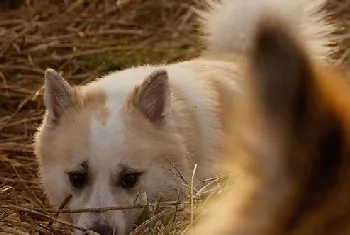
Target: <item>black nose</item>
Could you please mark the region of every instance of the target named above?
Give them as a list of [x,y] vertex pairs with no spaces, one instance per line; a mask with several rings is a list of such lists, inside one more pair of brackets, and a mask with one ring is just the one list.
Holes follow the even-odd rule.
[[107,225],[97,225],[93,226],[89,229],[95,232],[100,234],[101,235],[117,235],[116,231],[114,231],[112,227]]

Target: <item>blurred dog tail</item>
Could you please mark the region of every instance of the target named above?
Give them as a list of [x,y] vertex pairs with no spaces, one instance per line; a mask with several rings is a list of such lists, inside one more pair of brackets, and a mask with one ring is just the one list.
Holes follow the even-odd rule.
[[205,0],[207,4],[208,8],[198,12],[203,29],[204,42],[206,45],[206,54],[212,54],[231,53],[240,54],[244,53],[251,47],[254,40],[253,38],[258,22],[263,14],[271,14],[283,19],[290,25],[294,27],[299,35],[301,40],[306,43],[306,48],[315,59],[328,60],[333,50],[332,33],[334,32],[335,26],[327,20],[327,13],[323,10],[326,0],[223,0],[219,1],[209,0]]

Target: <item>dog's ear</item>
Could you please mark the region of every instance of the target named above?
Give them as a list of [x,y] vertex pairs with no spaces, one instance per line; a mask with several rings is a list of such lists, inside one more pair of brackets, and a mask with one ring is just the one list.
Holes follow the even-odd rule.
[[48,119],[53,123],[57,123],[66,109],[73,105],[75,102],[73,89],[55,70],[51,69],[47,69],[45,72],[45,82],[44,103],[48,113]]
[[343,160],[344,153],[348,148],[346,143],[345,128],[342,120],[332,103],[328,90],[331,85],[337,84],[338,78],[314,66],[309,55],[295,36],[296,34],[279,20],[272,20],[266,17],[261,23],[257,31],[255,46],[250,57],[250,76],[252,87],[253,101],[258,119],[262,120],[264,127],[262,136],[273,136],[272,140],[264,142],[264,146],[275,152],[275,158],[266,155],[264,159],[271,159],[270,164],[265,165],[266,172],[275,172],[274,179],[283,175],[292,180],[300,183],[298,186],[309,185],[305,188],[301,188],[302,192],[306,194],[295,207],[301,211],[308,208],[308,204],[312,204],[326,194],[327,187],[321,185],[332,185],[333,183],[325,183],[333,180]]
[[[289,185],[285,182],[292,182],[289,189],[292,192],[288,201],[286,201],[283,210],[289,211],[288,220],[289,226],[293,227],[301,221],[305,212],[319,207],[327,198],[331,192],[336,194],[337,178],[342,173],[348,154],[348,143],[345,125],[342,116],[345,109],[338,113],[337,102],[343,103],[345,96],[338,97],[337,90],[346,94],[346,90],[338,89],[338,85],[345,81],[326,71],[321,66],[317,67],[312,63],[316,63],[303,47],[300,41],[296,38],[297,34],[282,21],[267,17],[262,20],[257,31],[255,44],[250,59],[249,77],[252,85],[252,102],[259,120],[263,122],[264,127],[260,136],[265,137],[262,146],[269,149],[274,154],[265,154],[259,170],[269,177],[266,181],[270,183],[269,196],[276,195],[281,192],[280,188]],[[269,140],[265,140],[267,136],[274,136]],[[257,135],[258,129],[253,134]],[[344,83],[345,87],[349,85]],[[278,224],[287,224],[283,222]]]
[[240,120],[237,128],[244,128],[251,134],[249,142],[255,140],[254,147],[263,160],[261,167],[268,177],[275,177],[282,172],[296,172],[303,171],[307,160],[302,155],[296,152],[308,145],[304,140],[304,136],[308,135],[309,127],[304,126],[311,121],[314,106],[315,84],[314,69],[308,54],[299,40],[297,33],[287,24],[283,20],[273,16],[265,15],[261,19],[255,31],[254,42],[248,58],[247,82],[246,98],[240,107],[244,109],[243,116]]
[[169,84],[168,73],[164,70],[158,70],[153,72],[145,79],[141,85],[135,88],[132,99],[133,105],[147,118],[153,123],[161,122],[167,113],[169,108],[170,102],[170,89]]
[[260,24],[257,30],[254,47],[250,59],[250,68],[253,85],[263,112],[268,116],[280,121],[282,125],[290,125],[292,121],[301,118],[305,115],[304,107],[307,90],[310,89],[313,74],[309,60],[307,55],[297,39],[293,37],[293,32],[285,27],[283,23],[278,21],[271,17],[267,16],[261,20]]

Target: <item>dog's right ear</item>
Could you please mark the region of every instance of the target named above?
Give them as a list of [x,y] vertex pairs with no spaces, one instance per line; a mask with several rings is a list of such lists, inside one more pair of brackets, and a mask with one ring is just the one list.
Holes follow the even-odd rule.
[[313,98],[315,95],[315,72],[308,53],[304,48],[298,37],[298,33],[293,31],[293,26],[287,24],[280,18],[269,15],[265,15],[261,19],[255,33],[254,43],[249,56],[247,76],[249,80],[247,92],[247,101],[241,107],[249,107],[249,111],[244,115],[241,121],[242,128],[247,128],[256,141],[254,148],[258,149],[259,155],[264,155],[264,166],[261,166],[268,175],[279,175],[278,171],[287,172],[286,166],[289,172],[302,171],[306,163],[307,159],[294,151],[300,148],[307,148],[303,138],[309,127],[305,127],[305,123],[309,123],[311,119],[310,114],[314,108]]
[[56,124],[60,119],[62,115],[66,109],[74,104],[74,94],[73,89],[55,70],[51,69],[47,69],[45,72],[45,82],[44,103],[48,113],[48,119],[51,123]]
[[[250,61],[252,82],[255,86],[257,97],[265,115],[276,118],[288,126],[287,122],[292,121],[287,119],[294,119],[298,117],[303,118],[304,113],[303,106],[306,96],[306,92],[311,86],[313,74],[307,53],[299,42],[294,36],[293,32],[281,22],[271,17],[267,16],[261,20],[257,32],[255,42]],[[294,122],[297,126],[299,124]],[[293,128],[297,128],[295,125]]]
[[160,123],[168,113],[170,107],[170,88],[168,75],[167,71],[163,70],[157,70],[148,75],[140,86],[135,88],[135,91],[132,98],[132,102],[135,108],[143,114],[150,122],[155,123]]

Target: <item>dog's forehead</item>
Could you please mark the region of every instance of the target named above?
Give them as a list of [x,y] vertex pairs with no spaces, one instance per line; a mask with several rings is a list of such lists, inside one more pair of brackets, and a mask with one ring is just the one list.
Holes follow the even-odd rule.
[[117,160],[116,158],[122,157],[124,151],[125,135],[125,129],[124,125],[122,121],[118,115],[111,115],[106,121],[105,123],[101,123],[99,120],[93,119],[91,122],[90,131],[91,129],[90,144],[90,151],[91,155],[96,157],[96,160],[100,161],[104,161],[111,162],[112,159]]
[[125,124],[124,119],[118,115],[112,116],[104,124],[97,120],[92,120],[90,130],[89,157],[95,168],[104,169],[109,169],[115,173],[126,167],[142,170],[144,168],[146,168],[155,150],[152,138],[147,135],[144,135],[143,130],[136,130],[135,128]]
[[154,151],[153,140],[149,132],[150,130],[141,127],[135,123],[138,119],[134,120],[132,114],[126,116],[123,107],[119,107],[110,112],[109,116],[104,123],[97,119],[92,119],[90,126],[89,153],[89,157],[92,165],[94,166],[95,170],[103,169],[105,170],[109,169],[115,173],[117,173],[122,167],[129,166],[130,168],[143,170],[149,163],[150,158],[149,157]]

